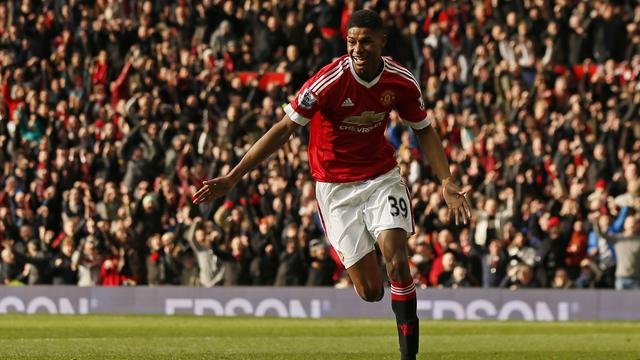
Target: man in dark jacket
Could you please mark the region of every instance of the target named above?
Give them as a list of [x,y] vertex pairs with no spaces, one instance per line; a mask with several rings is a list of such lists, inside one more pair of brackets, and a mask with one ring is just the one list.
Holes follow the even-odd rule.
[[304,267],[302,250],[300,248],[298,244],[298,238],[294,236],[287,236],[285,239],[286,243],[284,251],[280,254],[280,262],[277,273],[275,282],[275,286],[298,286],[303,285]]
[[62,242],[60,253],[54,256],[49,264],[49,268],[53,285],[76,285],[78,281],[76,271],[73,270],[71,266],[72,262],[71,257],[74,251],[74,243],[72,237],[66,237]]
[[311,261],[306,286],[334,286],[333,275],[337,267],[336,263],[328,256],[326,244],[318,239],[312,239],[309,243],[310,254],[311,256]]

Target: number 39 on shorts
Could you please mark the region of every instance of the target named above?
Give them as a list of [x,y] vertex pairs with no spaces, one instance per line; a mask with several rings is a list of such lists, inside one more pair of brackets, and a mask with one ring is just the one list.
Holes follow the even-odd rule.
[[390,205],[390,214],[395,217],[400,216],[401,214],[401,216],[406,218],[409,212],[407,203],[405,199],[401,197],[402,198],[397,198],[393,196],[388,196],[388,200]]

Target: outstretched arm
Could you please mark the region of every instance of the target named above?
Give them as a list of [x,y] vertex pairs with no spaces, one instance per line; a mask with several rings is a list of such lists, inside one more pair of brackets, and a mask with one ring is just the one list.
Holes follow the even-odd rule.
[[471,218],[471,208],[466,197],[466,192],[456,185],[452,178],[449,168],[449,164],[447,159],[440,138],[431,124],[423,129],[414,129],[421,147],[432,169],[437,175],[443,186],[443,196],[448,207],[450,215],[454,216],[456,224],[465,223]]
[[281,147],[288,141],[290,137],[300,126],[285,115],[282,120],[276,124],[262,137],[255,143],[236,166],[227,175],[205,181],[202,187],[193,195],[193,203],[198,204],[210,201],[217,197],[224,195],[247,173],[267,158],[274,152]]
[[594,228],[596,235],[612,243],[618,240],[623,239],[624,239],[624,236],[619,234],[611,234],[607,232],[607,229],[602,230],[599,225],[598,220],[594,221]]
[[416,134],[421,147],[427,159],[429,164],[438,177],[440,181],[444,182],[452,179],[452,176],[450,172],[448,160],[447,159],[440,139],[432,124],[422,129],[414,130]]

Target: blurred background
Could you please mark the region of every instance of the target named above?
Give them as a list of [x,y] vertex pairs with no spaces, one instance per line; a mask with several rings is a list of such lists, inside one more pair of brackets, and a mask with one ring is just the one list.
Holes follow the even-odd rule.
[[323,235],[307,160],[308,127],[300,130],[283,149],[250,173],[232,193],[207,205],[193,206],[190,199],[203,180],[227,173],[256,140],[284,115],[283,108],[309,76],[345,52],[346,23],[354,9],[377,9],[386,23],[388,40],[386,53],[409,68],[418,79],[458,181],[472,188],[472,225],[462,228],[449,223],[440,187],[409,129],[392,113],[386,137],[397,150],[399,166],[411,190],[417,232],[409,241],[412,274],[422,287],[548,288],[640,289],[640,213],[638,166],[640,155],[640,30],[640,4],[636,1],[507,0],[461,1],[367,1],[61,0],[41,1],[19,0],[0,3],[0,83],[2,91],[0,130],[0,282],[9,285],[60,284],[83,286],[183,285],[201,287],[250,285],[351,287],[343,267]]

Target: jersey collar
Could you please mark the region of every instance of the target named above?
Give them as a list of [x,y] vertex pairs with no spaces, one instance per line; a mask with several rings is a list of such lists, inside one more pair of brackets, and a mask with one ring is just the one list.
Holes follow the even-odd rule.
[[355,71],[354,66],[353,68],[352,60],[350,56],[348,56],[349,67],[353,76],[356,81],[367,88],[371,88],[372,87],[378,82],[385,70],[386,64],[385,60],[381,56],[382,65],[383,63],[383,68],[380,72],[375,78],[368,82],[359,77]]

